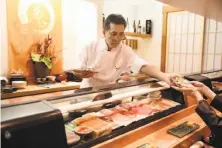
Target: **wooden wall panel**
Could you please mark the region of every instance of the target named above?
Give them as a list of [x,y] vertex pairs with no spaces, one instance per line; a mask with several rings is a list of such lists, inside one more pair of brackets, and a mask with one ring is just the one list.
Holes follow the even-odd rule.
[[56,58],[54,61],[54,65],[51,71],[52,74],[58,73],[62,72],[62,33],[61,10],[61,0],[39,0],[41,1],[33,0],[28,1],[26,0],[7,0],[7,17],[8,35],[9,57],[9,66],[10,71],[14,69],[20,69],[24,71],[28,79],[33,79],[33,67],[32,62],[29,62],[30,57],[29,52],[30,47],[33,42],[39,40],[43,40],[49,33],[53,39],[53,43],[55,47]]

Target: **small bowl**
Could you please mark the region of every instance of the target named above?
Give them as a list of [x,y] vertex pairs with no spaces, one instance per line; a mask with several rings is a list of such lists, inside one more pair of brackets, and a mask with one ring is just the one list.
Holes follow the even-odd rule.
[[27,82],[25,81],[12,81],[12,87],[19,88],[17,89],[22,89],[26,88],[27,84]]
[[162,95],[161,96],[161,91],[156,91],[148,93],[147,97],[151,100],[156,101],[161,99]]
[[81,136],[85,136],[91,134],[92,132],[92,130],[87,127],[83,126],[80,125],[80,126],[75,127],[74,130],[75,133]]
[[148,94],[151,99],[152,97],[155,98],[160,96],[161,95],[161,91],[152,91],[154,92],[149,92]]
[[156,97],[151,97],[148,95],[147,97],[152,101],[154,101],[161,100],[162,96],[163,95],[160,95]]

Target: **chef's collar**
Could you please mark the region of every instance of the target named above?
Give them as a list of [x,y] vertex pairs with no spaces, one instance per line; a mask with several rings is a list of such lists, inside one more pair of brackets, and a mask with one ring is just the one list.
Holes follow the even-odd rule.
[[104,50],[108,51],[115,50],[120,47],[121,42],[117,47],[113,48],[109,48],[108,44],[106,42],[105,37],[102,41],[102,46],[103,46],[102,50]]
[[109,48],[108,44],[104,38],[105,43],[107,47],[107,51],[111,51],[112,48]]

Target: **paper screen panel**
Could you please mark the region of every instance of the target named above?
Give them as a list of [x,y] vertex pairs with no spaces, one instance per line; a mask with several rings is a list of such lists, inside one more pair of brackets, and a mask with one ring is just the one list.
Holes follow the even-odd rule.
[[222,33],[217,33],[216,38],[216,48],[215,53],[218,54],[222,54]]
[[214,70],[220,70],[222,65],[222,57],[221,59],[222,56],[220,55],[215,55],[214,66]]
[[180,71],[181,73],[185,73],[186,71],[186,54],[181,54],[180,57]]

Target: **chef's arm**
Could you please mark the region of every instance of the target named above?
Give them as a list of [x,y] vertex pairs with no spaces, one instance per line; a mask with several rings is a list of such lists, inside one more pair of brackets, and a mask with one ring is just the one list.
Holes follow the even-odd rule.
[[153,65],[145,64],[147,65],[142,66],[140,70],[140,72],[148,75],[155,78],[159,79],[159,80],[167,82],[168,84],[172,84],[171,83],[169,76],[165,73],[162,72]]

